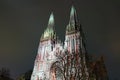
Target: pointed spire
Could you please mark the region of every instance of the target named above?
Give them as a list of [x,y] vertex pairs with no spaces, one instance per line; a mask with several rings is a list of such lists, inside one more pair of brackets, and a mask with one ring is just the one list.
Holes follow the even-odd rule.
[[76,11],[73,5],[71,8],[70,17],[69,24],[67,26],[66,30],[66,34],[69,34],[70,32],[70,34],[74,32],[79,31],[79,26],[80,28],[78,21]]
[[77,19],[76,11],[73,5],[71,8],[70,16],[70,20],[69,23],[74,24],[76,23]]
[[49,18],[48,25],[45,31],[44,32],[44,33],[41,38],[41,41],[47,39],[45,40],[49,39],[57,37],[56,36],[54,25],[54,16],[52,12]]
[[54,25],[54,17],[53,13],[51,13],[48,23],[48,27],[53,27]]

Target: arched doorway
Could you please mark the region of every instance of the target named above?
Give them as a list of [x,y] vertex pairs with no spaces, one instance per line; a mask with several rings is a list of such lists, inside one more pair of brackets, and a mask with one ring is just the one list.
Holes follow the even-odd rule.
[[55,62],[51,65],[50,72],[51,79],[49,80],[64,80],[63,77],[62,71],[60,67],[60,63],[57,61]]

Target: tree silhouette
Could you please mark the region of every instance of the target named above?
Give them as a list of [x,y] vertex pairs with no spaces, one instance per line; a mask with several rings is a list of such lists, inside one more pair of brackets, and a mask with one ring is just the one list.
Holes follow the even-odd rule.
[[4,68],[4,67],[0,69],[0,80],[12,80],[14,79],[10,78],[10,70],[8,68]]
[[24,73],[19,76],[18,77],[16,80],[30,80],[31,74],[32,74],[32,70],[28,70],[28,71]]
[[56,58],[57,56],[57,61],[53,63],[50,69],[51,71],[51,73],[55,73],[56,77],[57,78],[61,78],[57,80],[80,80],[87,79],[87,77],[85,73],[86,72],[85,69],[84,63],[81,61],[80,63],[80,59],[79,55],[74,52],[72,54],[67,51],[64,53],[60,53],[62,52],[57,53]]

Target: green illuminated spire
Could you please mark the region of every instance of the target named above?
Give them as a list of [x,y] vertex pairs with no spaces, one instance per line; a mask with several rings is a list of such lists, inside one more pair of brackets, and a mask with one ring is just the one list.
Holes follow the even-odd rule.
[[78,27],[79,29],[79,24],[77,18],[76,10],[75,9],[73,5],[71,8],[70,14],[70,18],[69,23],[66,28],[66,34],[70,34],[76,32],[78,30],[79,31]]
[[51,13],[48,23],[48,27],[53,27],[54,25],[54,17],[53,13]]
[[54,16],[52,12],[49,18],[48,25],[45,31],[44,32],[43,36],[42,34],[42,39],[50,39],[55,37],[56,36],[54,26]]
[[75,10],[74,6],[71,7],[70,18],[70,22],[69,20],[70,24],[75,24],[77,20],[76,10]]

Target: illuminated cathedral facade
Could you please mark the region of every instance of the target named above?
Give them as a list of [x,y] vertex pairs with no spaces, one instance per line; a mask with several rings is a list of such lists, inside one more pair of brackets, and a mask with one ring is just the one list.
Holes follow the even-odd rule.
[[[68,24],[66,28],[65,40],[63,44],[58,38],[55,31],[54,22],[54,17],[53,13],[51,14],[49,19],[47,28],[41,36],[40,41],[36,58],[34,64],[34,68],[31,76],[31,80],[108,80],[106,70],[104,65],[104,61],[102,62],[103,59],[101,57],[99,60],[100,63],[102,63],[102,66],[98,66],[101,64],[97,64],[98,60],[96,61],[90,61],[87,53],[85,47],[83,35],[80,23],[78,21],[76,11],[74,7],[72,7],[71,10],[70,15],[70,19]],[[100,70],[99,69],[102,69],[103,72],[100,76],[99,72]],[[101,67],[99,68],[97,69],[97,67]],[[105,76],[104,74],[105,72]]]

